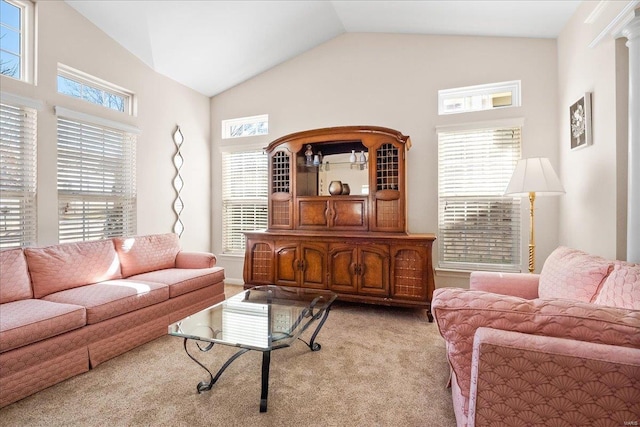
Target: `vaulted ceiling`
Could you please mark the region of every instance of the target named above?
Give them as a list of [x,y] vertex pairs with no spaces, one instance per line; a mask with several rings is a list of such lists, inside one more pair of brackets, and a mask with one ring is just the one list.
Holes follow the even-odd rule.
[[156,71],[207,96],[213,96],[346,32],[358,32],[555,38],[579,5],[579,0],[558,1],[525,0],[505,1],[274,1],[191,1],[149,0],[145,1],[65,0],[68,4]]

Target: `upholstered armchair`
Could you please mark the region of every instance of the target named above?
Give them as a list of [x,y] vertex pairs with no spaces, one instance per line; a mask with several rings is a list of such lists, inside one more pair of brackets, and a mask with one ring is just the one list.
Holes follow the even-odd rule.
[[446,341],[447,355],[451,368],[451,387],[458,426],[536,426],[570,426],[574,425],[607,426],[640,425],[640,265],[608,260],[573,249],[561,247],[554,251],[546,261],[540,274],[473,272],[470,279],[470,289],[448,288],[435,289],[432,308],[440,332]]

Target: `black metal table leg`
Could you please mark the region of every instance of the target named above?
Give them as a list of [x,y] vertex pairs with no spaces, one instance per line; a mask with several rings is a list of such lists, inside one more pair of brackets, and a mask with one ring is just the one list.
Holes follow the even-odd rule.
[[312,335],[312,336],[309,343],[308,344],[309,348],[313,351],[318,351],[321,349],[321,345],[319,343],[315,343],[316,336],[317,336],[325,322],[328,317],[331,308],[330,304],[325,310],[322,318],[316,329]]
[[271,351],[263,351],[262,368],[262,386],[261,390],[260,411],[261,413],[267,411],[268,388],[269,384],[270,357]]
[[[235,360],[241,355],[249,351],[249,349],[242,349],[237,352],[226,361],[218,371],[215,376],[211,372],[211,371],[193,356],[189,352],[187,346],[188,338],[184,338],[184,349],[187,355],[196,363],[201,367],[208,373],[210,377],[210,381],[202,381],[197,385],[197,389],[198,393],[205,391],[209,391],[217,381],[230,364]],[[204,348],[200,347],[196,341],[196,344],[199,350],[205,352],[209,351],[213,347],[214,343],[210,343]]]

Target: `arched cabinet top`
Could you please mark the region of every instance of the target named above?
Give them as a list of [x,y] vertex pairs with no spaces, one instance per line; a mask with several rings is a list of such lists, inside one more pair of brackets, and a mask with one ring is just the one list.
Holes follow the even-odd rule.
[[396,130],[388,128],[376,126],[342,126],[316,129],[297,132],[286,135],[275,140],[268,145],[265,149],[268,154],[279,147],[284,146],[293,152],[297,152],[304,144],[329,143],[337,143],[355,141],[361,141],[364,145],[368,147],[376,143],[382,138],[388,138],[398,143],[403,144],[407,151],[411,146],[411,141],[409,137]]

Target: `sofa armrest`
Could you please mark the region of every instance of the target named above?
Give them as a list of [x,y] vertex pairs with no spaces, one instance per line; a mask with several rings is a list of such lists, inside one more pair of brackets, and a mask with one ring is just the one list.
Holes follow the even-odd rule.
[[501,273],[495,272],[473,271],[470,276],[470,289],[501,294],[514,296],[527,299],[533,299],[538,297],[539,274],[513,273]]
[[528,334],[572,339],[576,340],[636,348],[640,348],[640,311],[609,307],[569,300],[550,300],[540,299],[528,300],[521,298],[485,292],[454,288],[439,288],[434,291],[431,308],[440,332],[446,343],[447,355],[462,394],[468,398],[471,374],[471,361],[474,335],[478,328],[485,327]]
[[215,255],[211,253],[203,252],[194,252],[182,251],[177,254],[176,259],[176,268],[192,269],[205,268],[210,268],[216,266],[217,259]]
[[628,425],[640,421],[640,349],[615,346],[567,339],[532,335],[483,327],[476,330],[473,349],[473,361],[468,418],[471,426],[497,425]]

